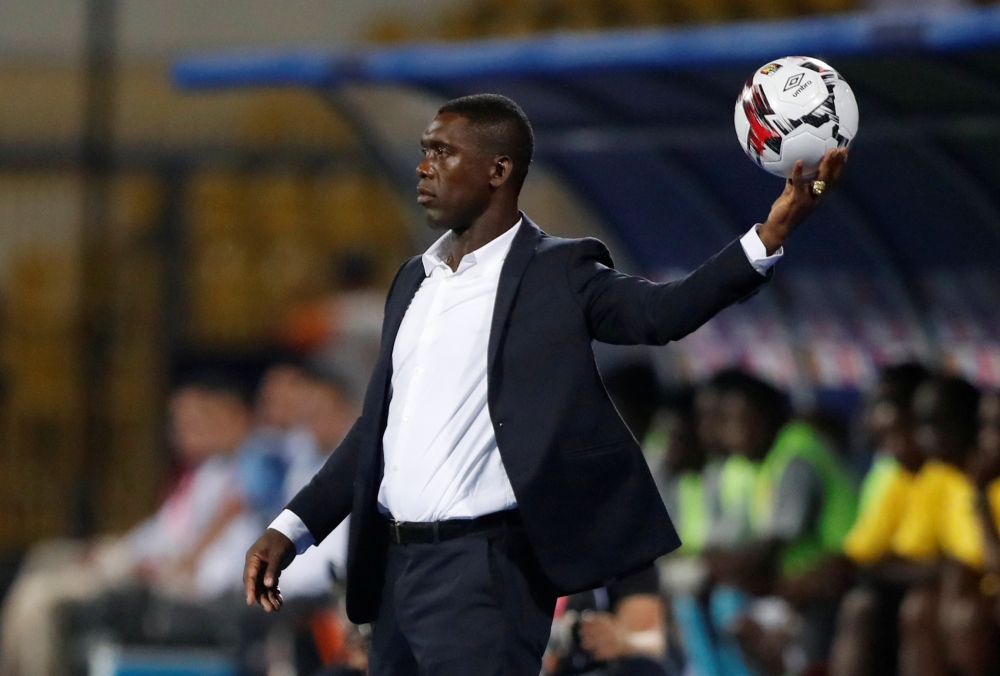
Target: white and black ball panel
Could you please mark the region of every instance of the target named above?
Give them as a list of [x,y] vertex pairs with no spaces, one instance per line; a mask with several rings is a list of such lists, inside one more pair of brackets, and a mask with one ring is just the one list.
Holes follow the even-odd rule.
[[785,57],[765,65],[748,79],[737,101],[734,113],[734,123],[741,145],[752,160],[767,171],[782,177],[789,177],[797,160],[803,160],[806,175],[815,174],[820,161],[827,150],[850,145],[858,129],[858,107],[852,91],[840,75],[826,63],[810,57]]

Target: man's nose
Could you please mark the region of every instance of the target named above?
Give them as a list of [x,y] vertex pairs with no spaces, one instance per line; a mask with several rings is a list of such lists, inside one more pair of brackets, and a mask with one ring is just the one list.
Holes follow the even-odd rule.
[[417,165],[416,170],[417,176],[421,179],[430,178],[431,172],[428,160],[425,158]]

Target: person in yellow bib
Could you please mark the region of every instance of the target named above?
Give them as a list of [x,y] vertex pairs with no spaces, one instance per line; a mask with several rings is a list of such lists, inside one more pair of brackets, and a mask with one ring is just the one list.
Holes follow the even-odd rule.
[[915,476],[924,464],[925,456],[916,443],[913,431],[912,400],[917,388],[930,377],[930,372],[919,363],[904,363],[885,368],[867,400],[863,419],[866,435],[877,452],[861,486],[858,517],[844,540],[844,552],[858,568],[858,582],[841,603],[829,667],[831,676],[871,676],[897,673],[898,651],[898,611],[908,586],[884,574],[884,568],[893,564],[892,542],[910,502]]
[[946,662],[953,672],[963,676],[983,676],[996,673],[1000,665],[1000,639],[995,612],[997,596],[1000,592],[1000,570],[997,546],[997,528],[1000,521],[1000,481],[997,473],[986,470],[997,465],[1000,452],[993,433],[1000,429],[1000,400],[993,394],[980,399],[978,444],[975,453],[966,464],[966,471],[961,482],[956,481],[943,507],[940,539],[942,550],[949,562],[946,566],[942,583],[940,616],[944,638]]
[[980,620],[989,613],[987,601],[979,592],[984,560],[983,531],[975,509],[977,491],[969,476],[976,457],[979,391],[960,377],[936,376],[919,387],[914,398],[915,440],[928,459],[915,477],[908,505],[892,543],[893,552],[924,574],[913,579],[900,611],[900,676],[935,676],[952,672],[966,676],[985,676],[996,663],[995,634]]
[[[997,517],[1000,505],[1000,390],[982,396],[979,413],[978,448],[972,473],[976,488],[975,507],[977,516],[983,530],[984,566],[992,578],[986,590],[996,596],[1000,595],[1000,532],[998,528],[1000,521]],[[1000,609],[995,616],[1000,621]]]

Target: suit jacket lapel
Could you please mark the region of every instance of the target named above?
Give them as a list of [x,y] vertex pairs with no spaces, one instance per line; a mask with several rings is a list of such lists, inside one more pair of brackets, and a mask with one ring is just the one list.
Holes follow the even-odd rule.
[[[373,378],[381,380],[379,441],[384,430],[385,418],[388,410],[391,386],[392,366],[392,354],[395,341],[404,316],[416,292],[426,276],[420,256],[410,260],[399,273],[387,300],[379,358]],[[371,474],[373,482],[372,487],[376,492],[384,470],[384,461],[381,443],[377,443],[375,453],[368,462],[376,464],[376,471]]]
[[426,276],[421,258],[419,256],[412,259],[399,274],[399,278],[387,304],[384,322],[384,326],[381,350],[381,358],[388,359],[388,372],[391,372],[391,355],[395,340],[402,321],[409,306],[416,292]]
[[534,254],[542,233],[537,226],[522,214],[523,222],[515,236],[501,270],[493,313],[488,348],[488,374],[492,371],[506,322],[512,308],[520,282],[527,267]]

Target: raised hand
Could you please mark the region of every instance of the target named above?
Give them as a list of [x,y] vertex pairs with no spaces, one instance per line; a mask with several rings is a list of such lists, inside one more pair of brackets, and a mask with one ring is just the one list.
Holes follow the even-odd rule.
[[843,167],[847,160],[848,152],[846,148],[828,151],[823,157],[816,176],[807,180],[803,175],[803,164],[801,160],[796,163],[792,177],[787,180],[783,192],[773,204],[767,219],[758,232],[769,256],[780,248],[789,234],[814,208],[839,179]]
[[247,606],[257,602],[268,612],[280,610],[283,600],[278,587],[278,581],[281,571],[289,565],[296,555],[294,544],[288,537],[273,529],[267,529],[247,552],[243,579],[245,587]]

